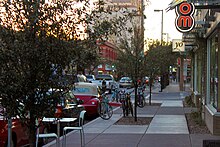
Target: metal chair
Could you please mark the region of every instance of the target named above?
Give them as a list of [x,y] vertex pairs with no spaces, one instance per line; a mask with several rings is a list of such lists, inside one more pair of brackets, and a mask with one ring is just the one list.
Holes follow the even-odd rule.
[[36,138],[36,147],[38,147],[38,144],[39,138],[55,138],[56,140],[56,145],[57,147],[58,139],[58,135],[55,133],[50,133],[40,134],[39,131],[38,121],[36,122],[38,127],[37,129]]
[[84,117],[86,112],[87,111],[83,110],[80,112],[79,121],[79,126],[77,127],[64,127],[63,130],[63,135],[64,147],[66,146],[66,132],[69,130],[79,130],[80,131],[81,145],[81,146],[85,146],[85,139],[83,127],[84,123]]

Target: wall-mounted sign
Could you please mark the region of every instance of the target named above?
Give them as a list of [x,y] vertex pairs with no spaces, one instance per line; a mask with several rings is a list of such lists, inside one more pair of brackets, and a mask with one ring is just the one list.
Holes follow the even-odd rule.
[[175,22],[175,23],[177,30],[183,33],[191,31],[194,27],[195,25],[195,21],[193,15],[195,11],[195,6],[191,3],[184,2],[180,3],[180,4],[176,6],[176,12],[177,16]]
[[185,50],[185,43],[181,40],[183,39],[173,39],[172,42],[172,51],[175,52],[184,52]]

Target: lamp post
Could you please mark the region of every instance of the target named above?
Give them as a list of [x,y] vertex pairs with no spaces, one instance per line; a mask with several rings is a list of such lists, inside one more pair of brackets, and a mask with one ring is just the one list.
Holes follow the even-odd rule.
[[[163,40],[163,9],[155,9],[154,12],[161,12],[162,15],[161,20],[161,46],[162,48]],[[164,87],[163,84],[164,86],[164,79],[162,71],[161,72],[161,80],[160,78],[161,89],[160,91],[161,93]]]
[[154,12],[162,12],[161,15],[162,13],[161,24],[161,45],[162,47],[163,37],[163,9],[155,9]]

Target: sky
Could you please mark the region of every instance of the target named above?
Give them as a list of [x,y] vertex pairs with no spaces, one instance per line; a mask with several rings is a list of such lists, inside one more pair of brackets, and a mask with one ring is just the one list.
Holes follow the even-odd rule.
[[[144,0],[146,1],[150,1],[149,5],[146,5],[145,3],[145,15],[146,17],[144,26],[145,28],[145,35],[147,38],[158,39],[160,40],[161,38],[161,28],[162,12],[154,12],[155,9],[163,10],[163,33],[168,33],[169,38],[168,41],[172,41],[172,39],[181,39],[183,34],[178,31],[177,30],[175,26],[175,20],[176,16],[175,9],[171,10],[167,12],[165,10],[172,1],[173,0]],[[167,39],[166,35],[162,38]]]

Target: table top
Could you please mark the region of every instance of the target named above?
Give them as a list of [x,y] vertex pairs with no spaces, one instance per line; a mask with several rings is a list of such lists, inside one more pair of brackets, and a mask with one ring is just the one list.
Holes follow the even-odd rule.
[[46,118],[44,117],[42,121],[45,122],[54,122],[58,120],[60,121],[58,122],[73,122],[77,120],[77,118]]
[[64,110],[67,110],[77,108],[74,106],[68,106],[70,107],[65,107]]
[[77,106],[77,104],[66,104],[69,106]]
[[62,118],[58,121],[63,122],[73,122],[77,120],[77,118]]

